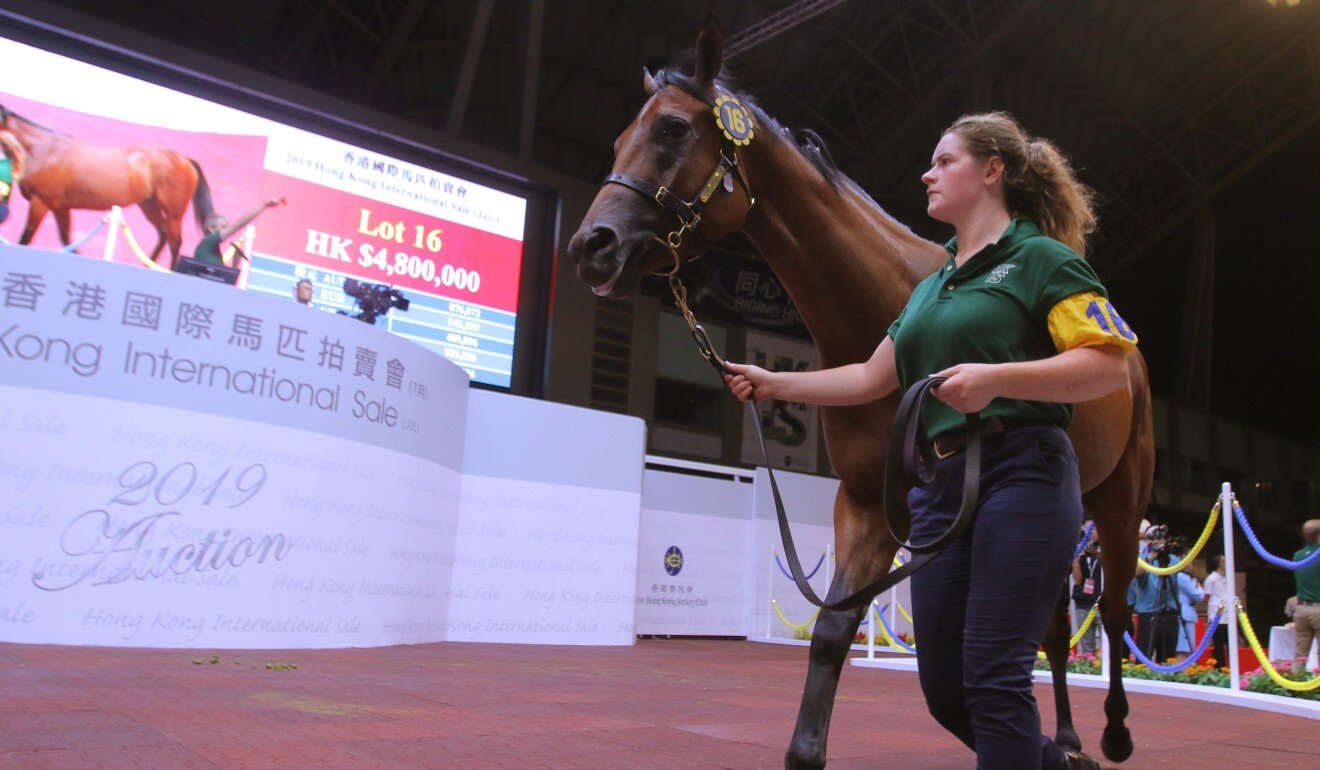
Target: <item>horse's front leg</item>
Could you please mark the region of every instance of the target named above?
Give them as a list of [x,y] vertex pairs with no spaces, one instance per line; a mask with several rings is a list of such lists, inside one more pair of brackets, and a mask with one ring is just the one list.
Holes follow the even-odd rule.
[[[821,612],[813,629],[807,678],[793,736],[785,758],[786,768],[820,768],[825,766],[828,729],[842,667],[869,604],[851,610]],[[841,486],[835,505],[836,572],[826,597],[826,603],[837,602],[872,582],[888,570],[897,548],[884,526],[881,505],[859,503]]]
[[1055,743],[1066,751],[1081,751],[1081,741],[1074,728],[1066,680],[1069,649],[1070,631],[1067,619],[1068,595],[1065,589],[1051,618],[1043,640],[1043,648],[1050,666],[1056,713],[1056,724]]
[[[861,620],[869,604],[846,611],[821,611],[812,633],[808,673],[793,735],[785,760],[785,768],[822,768],[825,764],[828,729],[843,663],[851,647]],[[839,586],[852,584],[841,571],[835,575],[827,601],[832,601],[847,595],[850,591]]]

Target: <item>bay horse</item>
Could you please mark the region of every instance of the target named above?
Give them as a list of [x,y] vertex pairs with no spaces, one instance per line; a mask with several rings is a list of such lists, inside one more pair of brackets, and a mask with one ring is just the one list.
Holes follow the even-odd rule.
[[182,242],[181,221],[191,199],[199,229],[205,234],[207,220],[215,214],[208,183],[198,163],[164,147],[97,147],[42,126],[0,105],[0,126],[16,138],[26,154],[26,167],[19,186],[30,205],[20,244],[28,245],[48,212],[53,213],[63,245],[70,244],[70,209],[108,210],[115,205],[123,207],[137,205],[157,232],[158,241],[148,257],[155,262],[167,243],[172,257],[166,267],[172,268],[178,258]]
[[[579,278],[601,296],[623,297],[635,291],[642,274],[670,272],[677,260],[697,256],[704,244],[742,230],[788,290],[818,348],[821,368],[865,361],[881,341],[917,283],[943,265],[948,256],[940,246],[920,238],[881,209],[860,187],[838,171],[817,146],[799,146],[787,131],[721,77],[723,35],[711,20],[698,35],[693,76],[669,70],[642,74],[648,100],[616,141],[613,174],[598,192],[568,248]],[[1137,351],[1128,357],[1128,387],[1078,406],[1069,433],[1078,454],[1084,502],[1099,532],[1106,586],[1099,603],[1109,646],[1110,678],[1101,748],[1109,760],[1124,761],[1134,748],[1125,722],[1129,709],[1121,677],[1125,631],[1131,629],[1125,594],[1136,569],[1138,530],[1153,484],[1154,450],[1150,391],[1145,361]],[[898,546],[884,520],[882,471],[898,397],[894,395],[867,405],[820,408],[828,455],[841,483],[833,508],[837,567],[825,601],[836,602],[888,572]],[[811,641],[807,678],[785,764],[791,768],[824,766],[829,723],[841,669],[867,605],[852,610],[820,612]],[[1053,673],[1057,710],[1056,741],[1065,749],[1080,750],[1068,702],[1065,670],[1069,642],[1064,604],[1060,604],[1043,641]],[[745,105],[755,127],[748,141],[732,144],[716,122],[722,104],[729,95]],[[690,206],[711,190],[691,228],[675,228],[675,219],[692,221]]]

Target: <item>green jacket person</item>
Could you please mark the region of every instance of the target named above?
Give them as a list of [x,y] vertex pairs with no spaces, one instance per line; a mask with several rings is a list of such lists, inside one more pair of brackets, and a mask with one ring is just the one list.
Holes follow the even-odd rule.
[[225,264],[221,248],[222,243],[244,228],[267,209],[283,205],[287,202],[284,197],[270,199],[259,206],[244,214],[231,224],[222,216],[214,216],[207,223],[208,232],[198,244],[193,257],[198,261],[221,265]]
[[973,526],[911,579],[920,684],[933,717],[976,753],[981,768],[1100,768],[1092,757],[1064,750],[1043,734],[1032,690],[1032,669],[1037,649],[1068,572],[1083,513],[1077,459],[1066,431],[1075,403],[1098,398],[1127,385],[1126,357],[1137,338],[1111,305],[1104,288],[1083,258],[1086,235],[1095,228],[1090,191],[1079,183],[1064,156],[1048,141],[1031,137],[1006,113],[990,113],[959,118],[941,137],[923,179],[931,217],[955,226],[947,263],[915,288],[908,304],[868,361],[816,372],[774,372],[734,363],[726,380],[735,395],[834,405],[864,404],[933,374],[949,378],[933,392],[939,401],[924,416],[939,455],[934,482],[911,492],[912,542],[928,542],[948,528],[960,506],[964,463],[963,413],[981,412],[986,419],[980,501]]
[[20,181],[23,173],[25,156],[22,146],[9,131],[0,131],[0,147],[3,151],[3,157],[0,157],[0,224],[7,220],[9,213],[9,202],[13,189]]

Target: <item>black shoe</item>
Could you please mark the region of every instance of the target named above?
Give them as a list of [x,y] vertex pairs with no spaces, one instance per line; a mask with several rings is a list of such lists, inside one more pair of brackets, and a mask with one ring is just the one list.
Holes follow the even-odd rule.
[[1086,754],[1080,752],[1066,751],[1065,756],[1066,766],[1067,770],[1101,770],[1101,766],[1098,761]]

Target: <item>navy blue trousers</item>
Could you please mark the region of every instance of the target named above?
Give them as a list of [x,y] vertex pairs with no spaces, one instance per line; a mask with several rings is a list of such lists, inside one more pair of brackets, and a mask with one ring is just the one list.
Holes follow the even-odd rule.
[[[1033,692],[1032,670],[1049,617],[1060,597],[1081,524],[1082,512],[1077,462],[1070,440],[1062,429],[1044,425],[1019,427],[983,440],[981,496],[974,525],[911,579],[920,683],[929,709],[938,722],[976,752],[979,770],[1059,768],[1066,763],[1061,749],[1041,733],[1040,718]],[[965,452],[939,462],[935,481],[908,494],[913,517],[912,543],[928,542],[949,527],[961,503]]]

